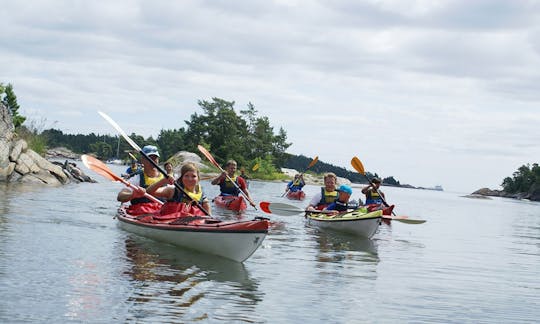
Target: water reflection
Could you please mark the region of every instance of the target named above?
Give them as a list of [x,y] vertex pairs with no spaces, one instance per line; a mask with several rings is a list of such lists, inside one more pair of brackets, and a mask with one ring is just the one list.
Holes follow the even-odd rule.
[[[258,282],[250,278],[248,273],[243,264],[222,258],[178,248],[170,245],[146,239],[135,235],[128,234],[125,243],[126,255],[129,262],[128,268],[124,273],[131,278],[134,288],[128,302],[134,304],[127,319],[142,319],[156,321],[168,321],[181,322],[217,318],[227,321],[238,321],[249,315],[249,308],[255,312],[255,307],[262,299],[262,294],[258,289]],[[234,309],[243,309],[236,314]],[[227,312],[222,311],[227,308]]]
[[[321,231],[313,228],[309,229],[318,245],[319,251],[317,260],[321,262],[337,262],[349,259],[359,259],[369,261],[378,261],[377,247],[373,240],[343,233],[330,231]],[[359,253],[347,253],[349,252],[361,252]]]

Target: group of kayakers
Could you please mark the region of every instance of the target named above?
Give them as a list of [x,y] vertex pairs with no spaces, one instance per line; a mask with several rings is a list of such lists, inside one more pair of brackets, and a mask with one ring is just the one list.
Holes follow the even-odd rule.
[[[121,190],[117,196],[117,201],[131,203],[127,210],[130,215],[138,215],[154,213],[156,218],[177,217],[184,215],[211,215],[211,208],[209,200],[200,183],[200,171],[194,163],[188,162],[181,167],[180,176],[176,177],[170,163],[165,167],[169,176],[165,176],[146,158],[141,161],[142,167],[138,165],[135,160],[126,172],[125,176],[135,189],[127,187]],[[347,185],[337,186],[337,176],[331,172],[324,175],[324,186],[311,199],[306,209],[310,211],[323,210],[329,210],[339,212],[357,208],[362,204],[361,199],[357,201],[349,201],[352,194],[352,188]],[[233,199],[242,199],[242,194],[253,205],[246,179],[236,175],[238,165],[236,161],[230,159],[225,165],[223,172],[211,181],[211,185],[220,185],[220,194],[214,201],[219,207],[218,200],[226,206],[232,203]],[[381,182],[379,178],[373,178],[370,184],[361,190],[366,199],[365,205],[382,205],[385,196],[379,189]],[[298,174],[287,184],[285,194],[303,193],[302,188],[306,185],[302,174]],[[142,152],[157,165],[159,161],[160,155],[157,147],[152,145],[143,146]],[[144,195],[149,194],[161,200],[163,204],[151,200]]]

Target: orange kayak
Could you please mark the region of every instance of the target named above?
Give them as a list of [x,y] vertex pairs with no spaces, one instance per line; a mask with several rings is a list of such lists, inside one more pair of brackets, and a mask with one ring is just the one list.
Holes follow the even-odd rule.
[[214,197],[213,201],[216,206],[234,211],[238,211],[236,212],[242,211],[247,209],[247,205],[243,197],[244,196],[236,196],[230,195],[226,196],[221,195]]

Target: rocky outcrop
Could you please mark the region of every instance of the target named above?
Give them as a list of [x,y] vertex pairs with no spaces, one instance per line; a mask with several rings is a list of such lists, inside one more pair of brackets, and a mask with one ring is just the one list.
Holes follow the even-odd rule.
[[173,172],[178,175],[180,175],[180,169],[183,163],[190,162],[194,163],[200,170],[207,167],[202,163],[202,162],[200,157],[196,154],[191,152],[183,151],[179,151],[167,160],[167,162],[171,163],[173,166]]
[[470,196],[483,196],[500,197],[507,198],[522,199],[526,199],[534,201],[540,201],[540,186],[533,186],[529,192],[511,194],[506,192],[503,190],[494,190],[487,188],[482,188],[473,192]]
[[0,182],[36,183],[57,185],[69,182],[68,177],[64,172],[62,167],[54,164],[45,159],[35,152],[28,148],[26,141],[17,137],[14,129],[10,112],[1,102],[0,105]]

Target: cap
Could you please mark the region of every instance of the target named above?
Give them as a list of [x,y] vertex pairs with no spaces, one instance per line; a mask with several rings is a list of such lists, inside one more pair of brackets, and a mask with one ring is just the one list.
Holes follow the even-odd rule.
[[156,146],[151,145],[147,145],[143,147],[142,152],[147,155],[154,155],[158,157],[160,156],[158,150]]
[[371,179],[372,182],[377,183],[381,183],[381,179],[376,177],[375,177]]
[[352,188],[350,186],[346,185],[342,185],[336,190],[339,192],[344,192],[349,194],[350,196],[352,193]]

